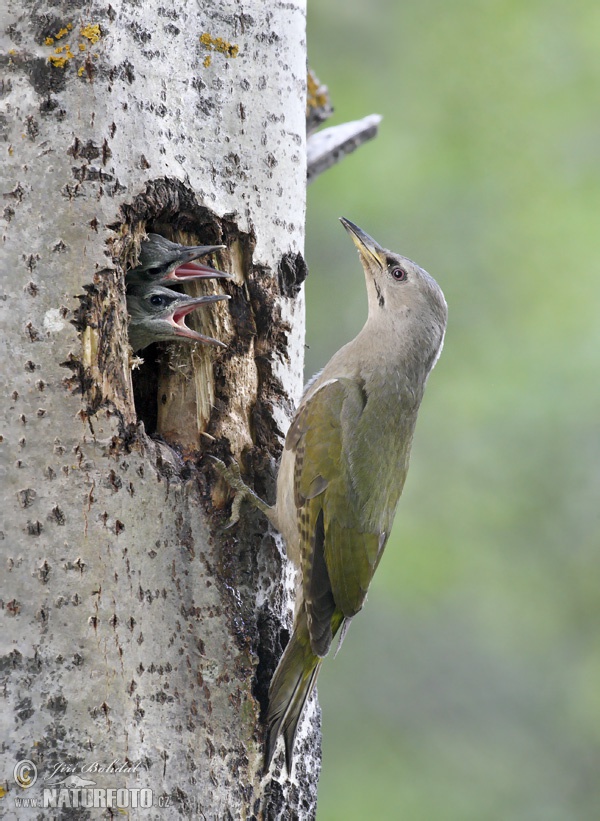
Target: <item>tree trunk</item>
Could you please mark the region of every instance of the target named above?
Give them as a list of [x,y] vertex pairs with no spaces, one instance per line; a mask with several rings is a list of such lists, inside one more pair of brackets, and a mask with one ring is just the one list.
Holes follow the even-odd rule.
[[[132,817],[307,818],[314,816],[320,759],[316,708],[303,723],[292,782],[277,757],[272,774],[262,777],[263,711],[268,685],[289,628],[290,577],[281,543],[258,514],[248,511],[240,526],[223,534],[229,491],[215,479],[208,454],[237,458],[258,492],[269,499],[282,436],[302,387],[303,323],[306,53],[303,1],[274,4],[230,0],[165,4],[158,0],[73,3],[68,0],[8,0],[2,16],[4,62],[2,288],[2,540],[0,666],[3,688],[0,758],[8,792],[0,801],[15,818],[30,817],[16,800],[43,800],[43,787],[72,788],[70,800],[96,800],[101,789],[151,789],[152,810],[127,807]],[[175,344],[150,347],[138,361],[129,351],[123,273],[135,263],[141,237],[152,230],[185,244],[226,244],[217,265],[235,275],[233,281],[194,288],[223,288],[232,299],[198,311],[192,323],[228,344],[226,351]],[[13,767],[24,759],[37,767],[37,782],[25,790],[29,764],[20,768],[21,786],[12,778]]]

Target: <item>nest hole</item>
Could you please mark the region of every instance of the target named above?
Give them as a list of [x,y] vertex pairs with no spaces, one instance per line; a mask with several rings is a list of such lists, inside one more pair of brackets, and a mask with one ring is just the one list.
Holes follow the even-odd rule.
[[[146,195],[138,197],[131,206],[126,207],[127,226],[124,232],[141,240],[149,233],[156,233],[171,241],[186,245],[225,245],[221,221],[213,212],[197,203],[192,193],[177,183],[169,184],[164,180],[153,186],[149,185]],[[143,422],[146,433],[151,436],[162,436],[164,432],[159,429],[159,403],[165,404],[168,400],[165,392],[160,387],[166,372],[172,368],[172,345],[191,351],[192,346],[184,342],[154,342],[135,354],[138,360],[132,372],[133,399],[138,420]],[[127,271],[136,266],[137,258],[130,241],[123,249],[123,267],[127,283]],[[181,283],[159,283],[175,292],[189,291],[193,284],[184,288]],[[226,251],[222,257],[207,263],[227,271]],[[157,198],[165,207],[156,213]],[[194,326],[193,318],[188,324]]]

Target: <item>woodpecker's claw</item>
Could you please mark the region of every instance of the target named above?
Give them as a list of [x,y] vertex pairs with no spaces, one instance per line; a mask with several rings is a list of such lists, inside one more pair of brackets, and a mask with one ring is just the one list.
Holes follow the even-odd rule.
[[233,461],[229,467],[220,459],[211,455],[210,457],[213,462],[213,465],[215,469],[231,488],[239,492],[244,492],[249,490],[249,489],[242,480],[240,468],[237,462]]
[[239,465],[235,462],[229,467],[221,460],[214,456],[210,456],[216,471],[221,477],[235,493],[232,504],[231,515],[226,525],[224,525],[223,530],[231,529],[239,520],[241,505],[249,489],[242,481]]
[[234,460],[229,467],[221,460],[211,454],[210,458],[216,471],[235,493],[232,504],[231,515],[227,523],[223,529],[226,530],[234,526],[240,519],[240,511],[243,501],[247,499],[257,508],[268,516],[271,514],[271,508],[243,481],[239,465]]

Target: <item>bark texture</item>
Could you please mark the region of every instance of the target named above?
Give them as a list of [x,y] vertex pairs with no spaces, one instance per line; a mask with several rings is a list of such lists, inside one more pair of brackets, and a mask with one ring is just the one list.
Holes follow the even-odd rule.
[[[310,711],[303,728],[304,748],[290,780],[280,766],[263,778],[261,713],[269,681],[286,639],[290,584],[281,544],[251,512],[242,527],[222,535],[228,490],[216,485],[207,454],[238,458],[260,493],[268,497],[283,432],[302,387],[303,327],[306,48],[303,2],[125,2],[8,0],[2,11],[2,208],[2,464],[0,644],[2,770],[9,792],[0,801],[15,818],[29,817],[26,809],[15,810],[14,796],[40,796],[43,779],[60,765],[81,775],[82,765],[121,763],[133,771],[120,774],[87,772],[96,787],[153,789],[154,809],[129,810],[131,817],[312,818],[319,766],[317,710]],[[192,286],[225,289],[232,299],[197,313],[198,326],[229,344],[226,351],[171,345],[145,351],[143,364],[132,360],[127,342],[124,279],[147,229],[181,242],[227,245],[217,262],[235,275],[231,283]],[[24,792],[9,775],[20,759],[30,759],[38,767],[38,783]]]

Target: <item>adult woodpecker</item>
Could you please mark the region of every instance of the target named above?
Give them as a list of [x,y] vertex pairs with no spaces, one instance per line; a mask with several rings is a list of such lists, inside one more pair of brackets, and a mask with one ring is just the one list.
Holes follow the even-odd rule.
[[162,286],[146,282],[128,288],[127,297],[127,308],[129,315],[129,341],[134,351],[139,351],[156,341],[193,341],[220,347],[226,347],[223,343],[190,329],[185,323],[185,316],[199,307],[219,301],[229,299],[229,295],[213,295],[194,297],[172,291]]
[[340,220],[356,245],[365,274],[368,299],[368,319],[358,335],[336,353],[320,373],[308,384],[287,434],[278,474],[276,504],[271,509],[243,484],[237,465],[227,468],[215,459],[218,470],[236,491],[231,521],[237,518],[240,500],[248,496],[284,536],[289,557],[300,571],[293,632],[276,669],[269,691],[265,766],[268,770],[280,735],[284,737],[287,768],[291,771],[294,740],[302,711],[314,687],[321,664],[338,632],[341,639],[352,618],[360,611],[389,536],[407,473],[414,429],[427,378],[442,350],[448,311],[442,291],[431,276],[411,260],[382,248],[375,240],[347,219]]
[[170,241],[155,233],[149,233],[141,243],[138,265],[126,273],[126,281],[128,288],[142,283],[162,284],[173,282],[180,282],[198,278],[230,278],[230,275],[195,261],[200,257],[208,255],[224,248],[224,245],[201,246],[185,246]]

